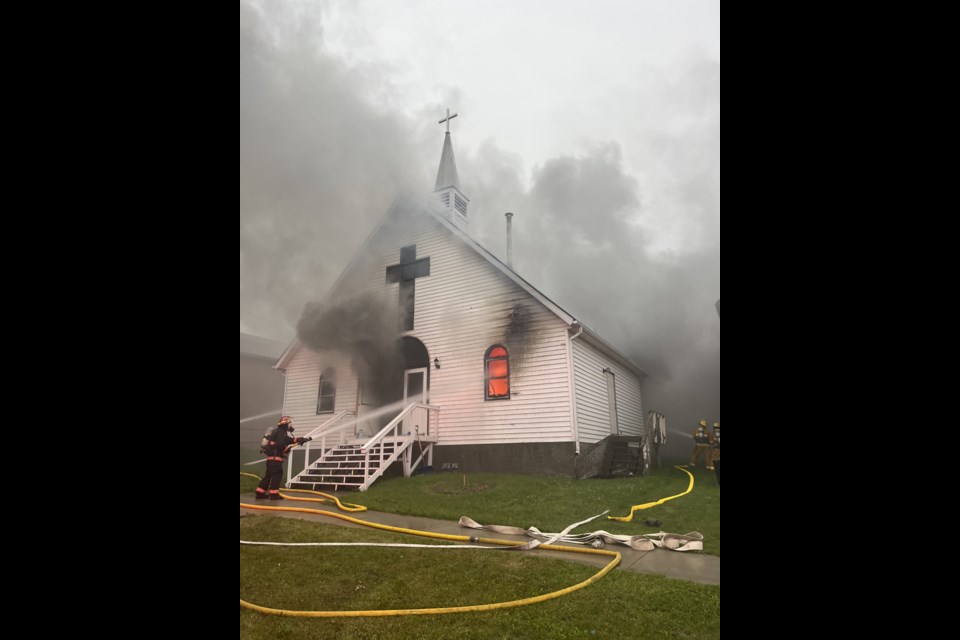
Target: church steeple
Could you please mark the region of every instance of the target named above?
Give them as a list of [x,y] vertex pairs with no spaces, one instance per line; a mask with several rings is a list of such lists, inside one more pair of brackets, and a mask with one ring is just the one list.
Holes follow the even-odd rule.
[[452,186],[460,188],[459,179],[457,170],[449,130],[445,135],[444,143],[435,187],[435,191]]
[[459,114],[451,114],[447,108],[447,117],[437,122],[441,124],[446,123],[446,131],[434,193],[442,211],[443,216],[462,230],[468,225],[467,212],[469,200],[460,190],[459,176],[456,167],[450,132],[449,122]]

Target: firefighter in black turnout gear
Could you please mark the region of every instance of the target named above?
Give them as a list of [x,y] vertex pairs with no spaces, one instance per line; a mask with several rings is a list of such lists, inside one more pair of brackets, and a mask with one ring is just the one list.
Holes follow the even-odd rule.
[[299,445],[311,440],[309,437],[293,437],[293,420],[288,416],[282,416],[279,421],[277,426],[266,438],[266,444],[263,449],[267,456],[266,465],[266,473],[256,489],[255,499],[282,500],[279,491],[283,470],[283,462],[294,444]]

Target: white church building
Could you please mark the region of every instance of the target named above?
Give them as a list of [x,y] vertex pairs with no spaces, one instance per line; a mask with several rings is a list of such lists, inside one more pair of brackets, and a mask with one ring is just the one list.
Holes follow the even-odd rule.
[[426,196],[406,195],[397,198],[323,301],[304,313],[297,335],[274,366],[285,373],[283,413],[294,417],[297,435],[311,435],[309,465],[302,472],[304,455],[294,456],[287,485],[302,488],[365,489],[383,474],[409,475],[421,467],[477,472],[537,473],[583,477],[609,472],[620,455],[633,462],[628,472],[642,472],[636,463],[645,429],[640,380],[647,375],[626,357],[471,238],[469,234],[469,199],[461,190],[450,136],[448,111],[447,126],[434,193]]

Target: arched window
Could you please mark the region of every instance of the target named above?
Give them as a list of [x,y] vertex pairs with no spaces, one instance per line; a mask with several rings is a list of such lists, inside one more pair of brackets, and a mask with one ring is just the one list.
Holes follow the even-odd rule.
[[493,345],[487,351],[485,357],[485,400],[510,399],[509,366],[509,359],[507,350],[502,345]]
[[334,411],[336,391],[336,372],[334,368],[328,368],[323,370],[320,380],[317,407],[317,414],[326,413],[331,413]]

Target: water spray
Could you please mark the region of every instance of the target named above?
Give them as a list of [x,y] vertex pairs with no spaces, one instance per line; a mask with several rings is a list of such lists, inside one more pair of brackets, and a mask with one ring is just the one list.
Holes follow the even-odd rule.
[[245,418],[240,420],[240,424],[251,421],[261,419],[268,416],[277,415],[281,414],[282,409],[272,411],[263,413],[258,415]]

